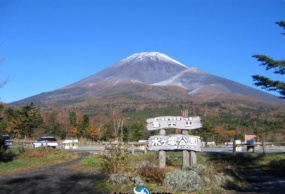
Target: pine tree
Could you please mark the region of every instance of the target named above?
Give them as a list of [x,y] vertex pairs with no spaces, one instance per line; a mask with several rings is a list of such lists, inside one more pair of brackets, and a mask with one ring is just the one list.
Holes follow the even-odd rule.
[[[265,89],[269,91],[276,91],[280,94],[282,98],[285,98],[285,82],[277,80],[273,80],[270,78],[260,75],[253,75],[252,77],[255,85],[258,86],[262,87],[262,89]],[[261,62],[260,66],[265,66],[267,71],[273,69],[275,74],[285,75],[285,60],[278,60],[272,59],[272,58],[265,55],[259,55],[255,54],[257,55],[253,55],[253,57],[257,58],[258,61]],[[284,29],[285,29],[285,21],[276,22],[276,24],[277,24]],[[285,35],[285,32],[281,34]]]

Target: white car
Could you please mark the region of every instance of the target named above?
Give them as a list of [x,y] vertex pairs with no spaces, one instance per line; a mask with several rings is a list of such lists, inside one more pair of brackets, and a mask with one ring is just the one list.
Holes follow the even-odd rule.
[[37,141],[32,143],[33,148],[37,148],[42,147],[53,148],[54,150],[57,146],[58,148],[58,143],[56,138],[52,136],[46,136],[44,137],[40,137]]

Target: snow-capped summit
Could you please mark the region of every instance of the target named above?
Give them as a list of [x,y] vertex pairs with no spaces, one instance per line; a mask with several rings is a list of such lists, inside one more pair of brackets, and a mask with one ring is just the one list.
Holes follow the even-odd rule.
[[128,80],[134,82],[141,82],[151,84],[159,82],[169,78],[179,73],[184,70],[188,69],[188,67],[164,54],[157,52],[140,52],[132,55],[128,57],[108,68],[100,72],[78,82],[70,86],[92,86],[97,83],[106,81],[116,84],[120,82]]
[[181,63],[171,58],[165,54],[157,52],[143,52],[139,53],[136,53],[122,60],[122,62],[126,62],[134,60],[147,60],[149,59],[155,61],[172,62],[180,65],[184,67],[188,68],[188,67]]

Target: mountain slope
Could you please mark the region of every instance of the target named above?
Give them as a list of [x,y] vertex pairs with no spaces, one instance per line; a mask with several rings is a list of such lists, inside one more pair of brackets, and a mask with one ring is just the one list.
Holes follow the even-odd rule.
[[86,101],[92,99],[99,99],[113,103],[123,100],[128,101],[128,100],[137,101],[150,100],[154,101],[167,100],[177,101],[182,100],[191,100],[195,99],[204,100],[218,98],[225,96],[235,98],[239,97],[264,101],[284,104],[285,101],[267,93],[255,89],[224,78],[201,71],[196,68],[190,68],[164,54],[156,52],[144,52],[132,55],[128,57],[108,68],[100,72],[60,89],[50,92],[43,93],[14,103],[12,104],[22,104],[31,102],[35,103],[52,104],[69,104]]
[[184,88],[188,91],[190,95],[202,96],[206,96],[209,98],[214,97],[218,95],[226,93],[230,93],[238,95],[242,95],[246,96],[260,100],[270,102],[285,103],[284,100],[277,97],[273,95],[263,92],[242,84],[235,82],[234,81],[217,76],[201,71],[196,68],[190,68],[185,70],[179,74],[167,80],[160,82],[154,84],[157,85],[173,85],[180,86]]
[[170,77],[175,75],[183,70],[187,69],[187,67],[163,54],[155,52],[148,53],[144,52],[142,53],[135,54],[102,71],[98,73],[77,82],[67,87],[76,87],[74,86],[86,87],[103,82],[108,82],[117,83],[126,80],[131,80],[134,82],[141,82],[149,84],[157,82],[162,81]]

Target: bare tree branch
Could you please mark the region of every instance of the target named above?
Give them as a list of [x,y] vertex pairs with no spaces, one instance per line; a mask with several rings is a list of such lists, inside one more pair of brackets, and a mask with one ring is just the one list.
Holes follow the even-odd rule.
[[[0,81],[0,88],[4,87],[4,85],[5,85],[11,80],[9,79],[11,78],[8,77],[4,78],[4,79]],[[2,57],[0,57],[0,64],[1,66],[4,61],[4,58]]]

